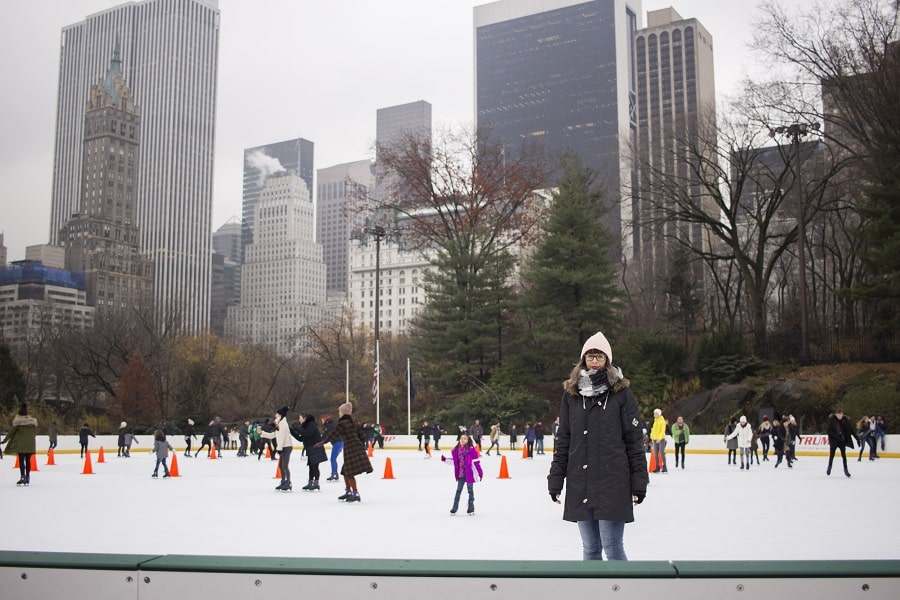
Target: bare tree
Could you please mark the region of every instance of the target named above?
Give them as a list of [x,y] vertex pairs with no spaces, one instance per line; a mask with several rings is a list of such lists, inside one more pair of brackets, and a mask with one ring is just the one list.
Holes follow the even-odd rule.
[[[754,337],[754,351],[763,357],[767,352],[768,314],[774,276],[781,262],[797,242],[797,221],[789,200],[793,187],[801,184],[788,157],[791,151],[771,144],[769,133],[757,123],[733,116],[722,118],[717,126],[710,117],[697,119],[696,126],[679,131],[666,151],[679,154],[670,161],[684,165],[684,169],[667,169],[656,165],[669,163],[665,158],[655,164],[641,164],[647,184],[641,192],[653,208],[643,213],[647,222],[640,224],[659,236],[682,247],[704,261],[720,296],[717,304],[725,310],[724,319],[730,321],[744,313]],[[823,162],[804,183],[804,196],[814,207],[818,205],[830,178],[836,171],[827,154],[816,153],[817,144],[804,146],[803,160]],[[682,231],[700,227],[706,243],[699,247]],[[734,286],[733,273],[739,277],[740,285]]]

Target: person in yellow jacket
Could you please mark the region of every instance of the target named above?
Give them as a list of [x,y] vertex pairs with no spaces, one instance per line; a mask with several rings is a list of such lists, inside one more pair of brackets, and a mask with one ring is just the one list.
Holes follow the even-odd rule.
[[653,473],[667,473],[667,469],[665,461],[666,431],[667,425],[667,421],[662,415],[661,409],[654,409],[654,421],[650,432],[651,446],[651,451],[655,460],[655,466]]

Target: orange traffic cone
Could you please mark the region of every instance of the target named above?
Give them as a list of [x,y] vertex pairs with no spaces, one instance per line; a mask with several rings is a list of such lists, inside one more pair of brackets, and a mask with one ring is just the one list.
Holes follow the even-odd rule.
[[169,470],[170,477],[180,477],[179,468],[178,470],[177,454],[173,453],[171,466]]
[[270,449],[268,444],[266,444],[266,448],[265,457],[267,459],[271,459],[271,454]]
[[216,445],[215,444],[211,444],[211,449],[209,457],[211,459],[217,459]]
[[527,459],[528,457],[527,444],[523,444],[522,447],[522,454],[521,456],[523,459]]
[[432,454],[430,446],[426,446],[425,450],[426,448],[427,457],[430,458],[432,457]]
[[503,479],[509,479],[510,477],[508,471],[507,461],[505,454],[501,458],[500,472],[498,478]]
[[85,460],[83,469],[82,474],[93,474],[91,459],[89,450],[87,450],[85,454]]
[[16,456],[15,463],[13,468],[17,470],[20,466],[20,460],[18,454],[16,454]]
[[98,454],[98,458],[97,460],[98,464],[101,463],[105,463],[104,450],[103,446],[100,446]]
[[650,459],[648,467],[649,472],[653,472],[655,471],[657,466],[656,461],[656,453],[652,451],[651,451],[650,455]]
[[32,454],[30,460],[30,471],[34,472],[38,471],[38,467],[37,463],[36,454]]
[[56,465],[55,461],[54,452],[52,448],[49,448],[47,454],[47,460],[46,465],[50,466],[54,466]]
[[280,468],[280,464],[276,466],[276,470],[275,474],[273,478],[276,479],[283,479],[282,474]]
[[393,474],[391,458],[387,457],[386,459],[384,472],[383,479],[395,479]]
[[371,458],[372,457],[374,456],[373,448],[373,444],[371,443],[369,443],[367,449],[367,456]]

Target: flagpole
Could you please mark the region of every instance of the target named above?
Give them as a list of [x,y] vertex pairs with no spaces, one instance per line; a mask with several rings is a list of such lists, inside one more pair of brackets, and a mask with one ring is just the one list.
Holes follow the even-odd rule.
[[346,360],[345,377],[345,402],[349,402],[349,360],[350,359]]
[[407,361],[407,407],[408,419],[407,435],[411,435],[411,383],[410,359],[408,356]]
[[379,366],[379,340],[376,339],[375,354],[375,393],[376,415],[376,424],[380,424],[380,371]]

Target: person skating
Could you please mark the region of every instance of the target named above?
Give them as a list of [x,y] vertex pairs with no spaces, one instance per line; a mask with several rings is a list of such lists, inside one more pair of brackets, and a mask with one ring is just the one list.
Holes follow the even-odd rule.
[[334,430],[323,438],[320,445],[339,439],[344,441],[343,451],[344,459],[341,471],[345,484],[345,493],[337,499],[350,503],[362,501],[357,488],[356,476],[365,473],[371,473],[373,469],[366,452],[365,437],[361,429],[352,418],[353,405],[347,402],[339,406],[339,418]]
[[196,435],[194,432],[194,421],[191,419],[187,419],[187,425],[184,434],[184,438],[186,445],[184,456],[191,457],[191,448],[192,438],[196,441]]
[[[740,470],[749,470],[752,462],[751,450],[751,446],[753,435],[753,429],[746,417],[742,415],[739,420],[738,424],[730,434],[726,437],[726,441],[736,439],[740,454]],[[746,468],[745,465],[745,457],[746,459]]]
[[[468,496],[467,515],[473,515],[475,511],[474,502],[474,483],[483,480],[483,472],[476,448],[466,432],[460,436],[458,443],[451,452],[452,464],[454,472],[454,477],[457,483],[453,504],[450,510],[451,515],[457,513],[463,487],[467,488]],[[447,462],[446,456],[441,456],[442,462]]]
[[651,429],[650,436],[652,447],[652,451],[656,466],[653,473],[667,473],[667,468],[665,454],[667,421],[663,415],[661,409],[658,408],[654,410],[654,420]]
[[675,468],[679,468],[679,455],[681,468],[684,469],[685,463],[685,446],[689,443],[690,433],[690,428],[684,421],[683,416],[677,416],[676,423],[671,426],[671,430],[674,442],[675,458]]
[[[20,478],[15,485],[19,486],[30,486],[31,460],[36,451],[36,436],[38,422],[36,418],[28,414],[28,403],[22,403],[17,413],[13,418],[11,427],[0,444],[6,444],[5,453],[17,455],[19,462]],[[18,399],[14,396],[14,401]]]
[[81,454],[81,458],[83,458],[88,448],[88,438],[92,437],[96,438],[96,435],[92,431],[88,424],[89,423],[84,423],[79,430],[79,441]]
[[306,491],[314,491],[319,490],[320,469],[319,464],[327,461],[327,456],[324,447],[318,444],[322,441],[322,436],[318,428],[315,416],[308,413],[300,414],[299,421],[300,425],[299,430],[295,432],[295,438],[302,443],[306,451],[307,461],[309,473],[308,483],[302,489]]
[[845,448],[853,449],[853,439],[857,439],[857,443],[861,443],[857,436],[853,432],[850,421],[844,414],[842,408],[837,408],[833,414],[829,417],[827,428],[827,433],[829,441],[829,458],[826,473],[826,475],[830,476],[836,450],[840,450],[844,471],[846,477],[851,477],[848,467]]
[[770,447],[770,436],[771,438],[772,425],[769,420],[769,416],[763,416],[763,419],[757,430],[758,436],[762,449],[763,460],[764,462],[768,461],[768,454]]
[[292,491],[292,486],[290,468],[290,459],[293,448],[292,439],[289,424],[286,418],[289,410],[287,406],[283,406],[276,411],[274,416],[275,432],[261,431],[260,434],[263,438],[270,440],[274,439],[279,459],[279,469],[281,473],[281,483],[274,489],[282,491]]
[[156,429],[154,432],[154,441],[153,452],[156,457],[156,464],[151,478],[157,478],[160,465],[162,465],[164,472],[163,478],[169,478],[170,475],[167,464],[168,451],[175,451],[171,444],[166,440],[166,436],[162,429]]
[[[337,460],[342,452],[344,444],[343,440],[336,439],[331,442],[332,446],[329,459],[331,470],[331,474],[326,480],[330,482],[340,480]],[[322,417],[323,429],[323,437],[327,437],[336,429],[337,422],[329,415]]]

